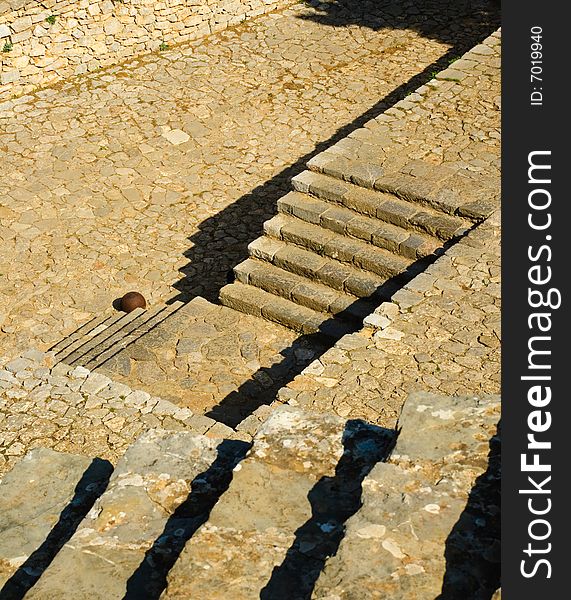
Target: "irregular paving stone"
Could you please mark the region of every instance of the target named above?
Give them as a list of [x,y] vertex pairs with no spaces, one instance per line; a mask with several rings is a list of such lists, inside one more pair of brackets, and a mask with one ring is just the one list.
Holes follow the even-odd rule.
[[[14,355],[34,345],[43,350],[109,308],[113,300],[132,288],[141,292],[151,306],[173,296],[173,284],[186,298],[200,294],[213,301],[231,268],[245,257],[245,246],[259,234],[262,223],[273,215],[277,199],[288,190],[288,180],[317,146],[362,123],[364,114],[378,114],[395,100],[394,90],[411,91],[422,81],[407,82],[450,52],[460,54],[497,27],[497,11],[484,2],[471,7],[439,2],[410,6],[398,17],[386,13],[388,5],[368,2],[350,9],[336,2],[316,8],[302,4],[243,23],[214,36],[79,77],[74,81],[21,98],[0,110],[1,163],[5,166],[0,188],[0,346]],[[485,138],[473,151],[455,150],[482,158],[492,146],[484,133],[494,106],[490,85],[475,85],[469,76],[471,90],[460,108],[481,109],[468,133]],[[433,150],[454,148],[459,115],[452,105],[445,118],[419,119],[418,128],[439,127],[424,151],[439,161]],[[186,132],[190,140],[174,146],[162,136],[164,130]]]
[[[214,419],[200,415],[200,424],[196,420],[198,415],[165,399],[154,396],[143,390],[134,390],[119,382],[113,382],[107,376],[80,368],[70,369],[59,364],[49,369],[53,356],[37,353],[34,360],[26,359],[27,371],[23,378],[0,379],[0,384],[5,382],[7,387],[0,386],[0,475],[6,473],[19,458],[34,448],[41,447],[88,456],[97,456],[114,462],[141,433],[154,427],[177,429],[206,433],[218,424]],[[227,428],[225,435],[248,438],[247,434],[238,434]],[[1,368],[4,360],[0,359],[0,372],[11,373]],[[38,383],[32,387],[27,383],[34,380]]]

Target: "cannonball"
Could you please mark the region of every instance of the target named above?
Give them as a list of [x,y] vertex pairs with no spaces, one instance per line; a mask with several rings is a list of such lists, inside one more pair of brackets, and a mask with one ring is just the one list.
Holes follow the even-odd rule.
[[121,309],[128,314],[137,308],[146,308],[146,302],[144,297],[138,292],[128,292],[121,298],[120,305]]

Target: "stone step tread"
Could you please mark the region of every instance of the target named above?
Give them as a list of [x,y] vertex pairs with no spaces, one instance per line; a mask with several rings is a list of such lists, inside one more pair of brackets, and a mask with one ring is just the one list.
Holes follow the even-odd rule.
[[362,269],[389,277],[406,270],[416,257],[405,257],[392,251],[359,239],[327,229],[320,225],[312,224],[296,218],[286,216],[286,221],[281,223],[279,231],[281,240],[305,248],[323,256],[327,256],[348,264],[352,264]]
[[324,337],[336,340],[345,334],[351,332],[354,328],[351,324],[342,322],[325,313],[319,312],[273,294],[257,287],[239,282],[236,282],[225,286],[221,289],[219,297],[222,304],[228,307],[245,313],[264,318],[304,334],[319,334]]
[[141,319],[127,324],[126,326],[104,340],[97,346],[75,361],[77,363],[81,362],[82,366],[92,370],[100,366],[116,354],[147,333],[161,322],[175,313],[185,304],[181,302],[175,302],[169,305],[158,307],[153,311],[145,315],[146,321]]
[[[453,169],[444,165],[435,165],[419,159],[395,161],[401,165],[393,164],[392,169],[363,159],[348,158],[342,150],[339,154],[333,146],[310,160],[306,165],[310,171],[352,183],[366,189],[372,189],[393,194],[401,198],[450,214],[478,222],[490,216],[499,206],[500,183],[498,177],[472,172],[462,169]],[[347,138],[339,143],[346,144]]]
[[24,597],[13,593],[18,589],[24,590],[34,583],[35,577],[30,575],[41,569],[58,551],[62,536],[70,536],[78,521],[88,512],[98,495],[104,490],[113,468],[108,461],[58,452],[45,448],[33,449],[7,473],[0,484],[0,586],[8,597]]
[[[363,480],[362,508],[347,521],[345,535],[336,554],[326,564],[315,587],[316,597],[352,597],[361,593],[365,597],[373,597],[373,590],[383,590],[383,597],[407,600],[413,593],[423,598],[433,598],[440,595],[445,574],[454,578],[451,565],[447,565],[445,550],[456,525],[466,507],[468,496],[475,491],[474,485],[488,464],[488,473],[493,477],[488,458],[500,416],[500,397],[445,397],[427,393],[414,393],[407,398],[399,422],[400,433],[388,462],[377,464]],[[485,585],[485,574],[479,573],[477,563],[474,572],[468,580],[464,571],[460,575],[473,586]],[[490,593],[467,588],[468,597],[490,597]],[[472,527],[476,528],[477,512],[472,516],[463,515],[465,521],[472,520]],[[485,509],[499,513],[499,506],[488,504]],[[493,550],[487,541],[483,542],[490,557]],[[401,527],[405,521],[410,527]]]
[[55,357],[58,361],[70,364],[76,359],[98,345],[101,341],[106,339],[121,329],[133,320],[137,319],[142,315],[146,314],[146,309],[138,308],[129,313],[119,313],[113,316],[105,323],[97,329],[93,330],[94,334],[78,340],[74,345],[73,349],[67,348]]
[[[385,448],[386,439],[379,436],[379,428],[363,423],[347,422],[332,414],[304,413],[291,407],[282,406],[277,408],[256,433],[252,447],[244,460],[237,466],[230,487],[211,512],[208,520],[189,541],[167,578],[168,585],[162,597],[166,599],[207,598],[234,598],[238,600],[253,598],[283,598],[310,597],[309,589],[282,589],[279,581],[270,582],[275,576],[275,569],[286,563],[291,550],[308,543],[306,536],[300,537],[300,528],[312,528],[316,512],[326,507],[325,522],[315,523],[327,531],[345,505],[342,491],[340,503],[331,502],[327,481],[339,476],[337,471],[340,462],[355,458],[366,449],[372,462],[379,459]],[[339,488],[346,489],[341,481]]]
[[295,227],[291,220],[301,220],[346,236],[357,239],[398,254],[410,259],[422,258],[433,254],[437,248],[441,247],[442,241],[428,234],[409,230],[365,215],[349,208],[299,192],[291,192],[278,200],[278,209],[280,213],[264,224],[264,230],[266,234],[279,239],[285,239],[281,233],[282,227]]
[[411,229],[422,232],[446,241],[462,235],[473,226],[472,222],[460,217],[450,215],[430,207],[399,198],[393,194],[368,189],[323,174],[310,171],[305,171],[291,179],[294,190],[342,205],[369,216],[374,217],[406,229]]
[[105,327],[107,321],[111,319],[116,320],[122,316],[113,312],[111,315],[107,314],[92,318],[92,319],[85,323],[71,334],[50,348],[49,350],[57,355],[77,341],[94,332],[96,332],[91,335],[95,335],[99,332],[97,328],[101,326]]
[[[293,244],[272,238],[266,237],[260,237],[249,244],[248,248],[250,256],[273,264],[283,269],[336,289],[361,298],[372,296],[385,297],[383,287],[392,277],[388,274],[383,276],[340,261],[326,256],[322,256]],[[395,270],[393,277],[399,276],[400,272]]]
[[200,522],[204,522],[218,496],[208,498],[213,489],[219,494],[226,490],[234,465],[245,453],[249,445],[242,442],[216,439],[185,431],[151,430],[139,437],[119,461],[106,490],[80,524],[76,532],[61,550],[26,597],[40,599],[69,597],[72,589],[74,598],[123,598],[128,590],[131,597],[155,597],[146,586],[154,584],[145,565],[148,558],[151,565],[156,555],[147,553],[158,546],[171,548],[190,537]]
[[357,298],[356,296],[340,292],[322,284],[311,281],[306,278],[284,270],[270,263],[250,258],[236,266],[234,270],[237,281],[256,287],[306,307],[322,313],[330,313],[345,319],[362,321],[365,317],[375,310],[377,303]]

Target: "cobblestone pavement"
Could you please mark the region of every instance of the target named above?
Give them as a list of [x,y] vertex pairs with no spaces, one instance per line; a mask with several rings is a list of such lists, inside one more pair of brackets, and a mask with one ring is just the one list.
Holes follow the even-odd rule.
[[410,79],[424,70],[423,80],[497,27],[496,9],[488,2],[453,5],[437,1],[429,3],[360,3],[359,7],[333,4],[317,9],[299,4],[200,41],[92,74],[0,106],[0,159],[4,170],[0,186],[0,346],[4,353],[21,351],[33,345],[45,349],[101,311],[109,310],[112,300],[130,289],[139,289],[153,304],[173,296],[175,285],[185,297],[199,294],[213,300],[229,269],[244,257],[247,243],[259,235],[263,221],[272,215],[276,199],[287,190],[287,180],[314,151],[349,133],[348,124],[360,125],[423,81]]
[[140,434],[150,429],[161,428],[174,431],[187,430],[213,437],[249,439],[248,435],[240,434],[221,423],[142,390],[135,390],[100,373],[91,373],[82,367],[70,368],[63,364],[53,365],[53,356],[32,350],[15,359],[0,358],[0,479],[26,452],[39,447],[107,459],[114,462]]
[[[387,427],[395,427],[402,404],[409,393],[428,390],[447,395],[470,395],[497,394],[500,390],[500,237],[499,216],[497,212],[392,297],[393,302],[383,304],[366,320],[371,326],[342,339],[279,393],[279,400],[308,410],[331,411],[348,418],[363,418]],[[241,427],[245,432],[255,422],[253,417]]]
[[[195,298],[139,339],[111,358],[97,370],[134,389],[141,389],[168,400],[181,407],[187,407],[197,414],[207,414],[233,426],[245,418],[262,403],[269,404],[274,398],[279,388],[289,381],[326,348],[315,342],[304,339],[296,340],[296,333],[284,327],[243,314],[226,307],[215,305],[201,298]],[[218,406],[214,415],[209,411]]]

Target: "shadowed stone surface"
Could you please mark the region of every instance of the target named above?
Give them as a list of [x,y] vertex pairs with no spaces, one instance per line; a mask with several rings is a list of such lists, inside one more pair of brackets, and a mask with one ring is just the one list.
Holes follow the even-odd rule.
[[[112,469],[110,463],[97,459],[60,453],[44,448],[37,448],[26,455],[11,472],[4,476],[0,484],[0,596],[8,598],[20,591],[26,591],[28,582],[35,580],[60,548],[64,540],[72,534],[78,522],[104,489]],[[4,586],[13,575],[13,580]]]
[[[29,594],[29,598],[99,598],[107,600],[124,598],[127,581],[145,557],[146,552],[161,533],[167,520],[192,492],[199,475],[207,471],[216,459],[221,441],[186,432],[157,431],[147,432],[126,452],[119,462],[106,491],[96,503],[79,528]],[[238,453],[235,448],[225,455],[226,469],[230,472]]]

